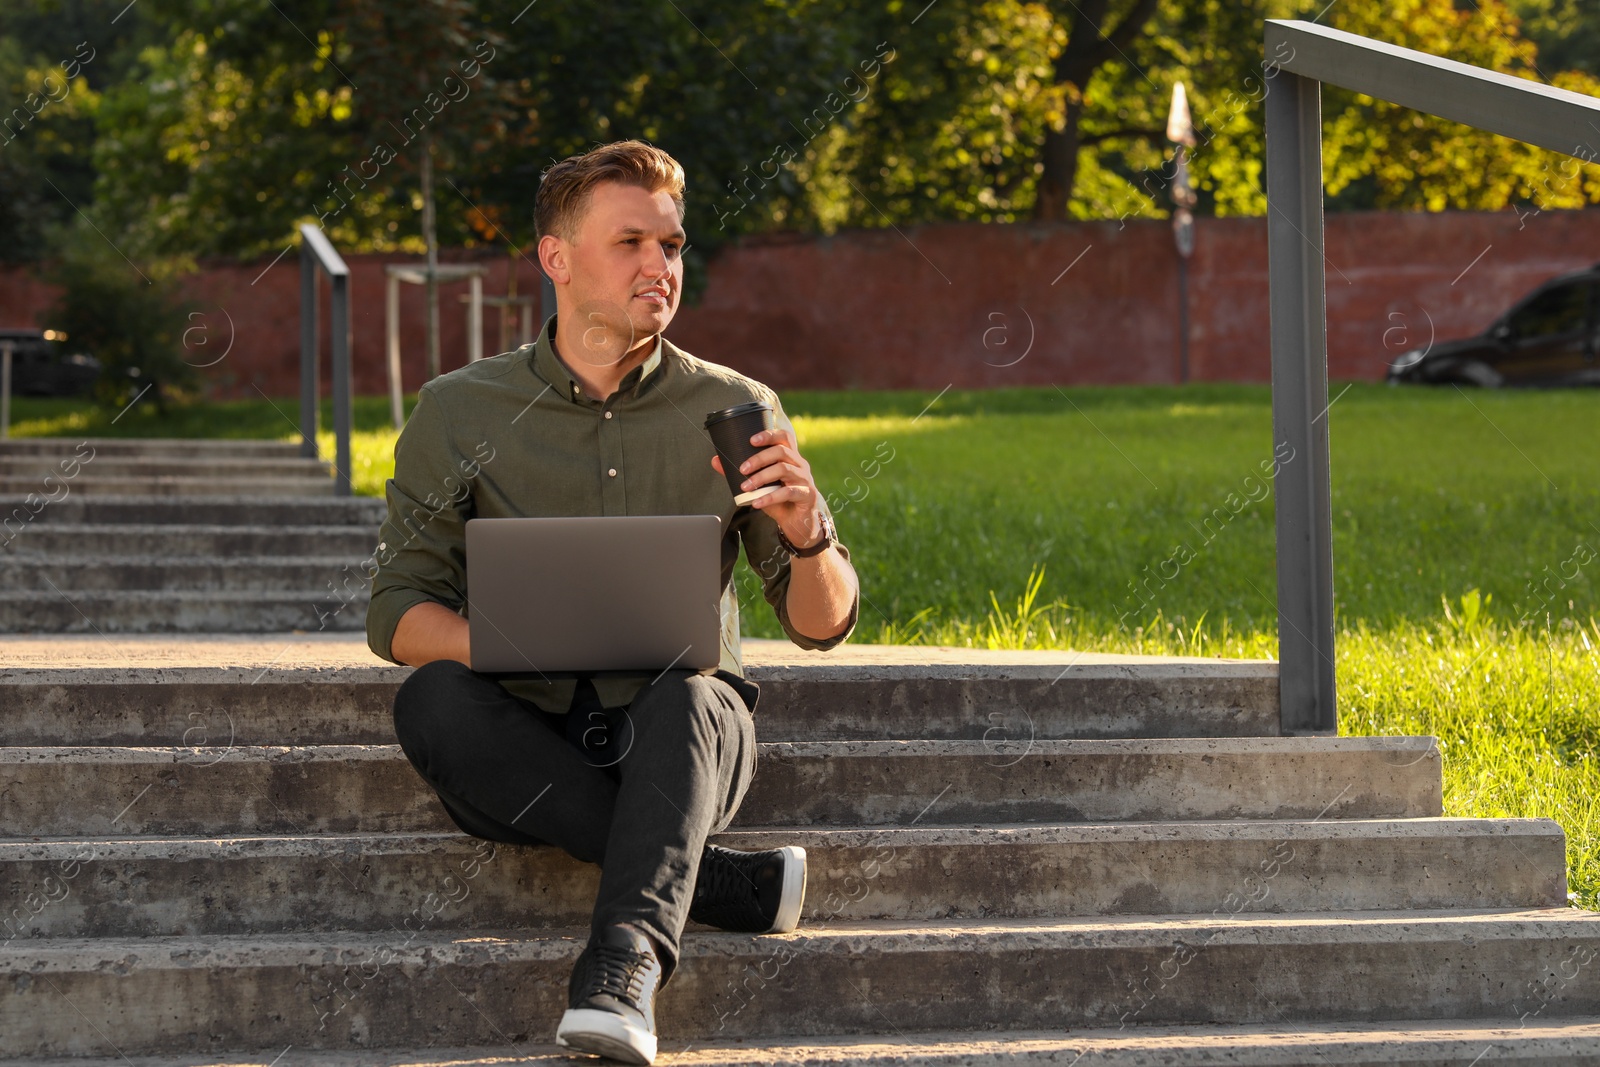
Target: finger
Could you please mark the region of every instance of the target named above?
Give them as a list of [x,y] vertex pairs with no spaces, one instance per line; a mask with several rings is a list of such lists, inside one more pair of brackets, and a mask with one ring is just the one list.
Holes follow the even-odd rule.
[[783,486],[765,493],[751,502],[751,506],[763,509],[773,505],[797,499],[796,495],[790,491],[793,487]]
[[788,484],[793,475],[799,472],[791,465],[785,462],[775,464],[758,470],[750,474],[743,483],[746,489],[755,489],[771,483],[779,483]]
[[796,458],[788,455],[782,447],[774,447],[761,450],[743,461],[740,466],[740,472],[746,474],[753,474],[765,467]]
[[795,446],[795,441],[787,429],[776,427],[770,430],[764,430],[752,435],[751,444],[758,445],[773,444]]
[[711,458],[712,464],[717,473],[725,475],[725,473],[721,464],[719,455],[714,454]]
[[818,494],[814,487],[800,482],[795,482],[776,487],[751,503],[765,505],[787,501],[807,517],[816,507],[815,502]]

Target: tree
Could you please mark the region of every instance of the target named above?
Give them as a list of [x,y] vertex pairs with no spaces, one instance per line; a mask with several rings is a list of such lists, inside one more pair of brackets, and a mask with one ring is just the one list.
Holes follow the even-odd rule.
[[[1300,3],[1293,0],[1164,0],[1138,33],[1125,33],[1113,57],[1097,66],[1081,87],[1068,215],[1077,218],[1159,217],[1168,213],[1173,154],[1164,137],[1166,107],[1174,82],[1187,86],[1199,142],[1189,158],[1199,214],[1262,214],[1263,102],[1270,87],[1261,52],[1265,18],[1318,17],[1346,30],[1509,73],[1538,77],[1534,44],[1523,38],[1505,0],[1485,0],[1459,9],[1449,0],[1402,0],[1398,3]],[[836,214],[842,224],[870,226],[958,218],[996,221],[1056,216],[1044,178],[1045,143],[1065,151],[1069,98],[1057,77],[1077,26],[1067,27],[1042,3],[958,0],[933,7],[919,20],[917,48],[905,47],[856,124],[857,135],[837,156],[847,191],[861,191]],[[1329,209],[1503,208],[1522,199],[1534,207],[1573,207],[1600,200],[1591,169],[1552,160],[1551,154],[1329,87],[1324,94],[1324,156]],[[1583,72],[1544,68],[1552,83],[1594,95],[1597,83]],[[1127,20],[1140,12],[1131,1],[1117,8]],[[1079,6],[1106,34],[1117,32]],[[1553,6],[1592,0],[1545,0]]]
[[[430,379],[440,374],[437,213],[434,170],[437,155],[451,162],[471,158],[474,149],[500,142],[504,117],[498,105],[499,80],[488,71],[505,42],[484,29],[465,0],[415,0],[407,5],[375,0],[341,0],[334,28],[342,43],[341,54],[361,81],[352,101],[355,121],[375,146],[370,157],[342,172],[333,196],[365,190],[369,168],[375,178],[385,166],[397,165],[418,174],[421,192],[421,228],[426,250],[427,374]],[[416,140],[415,150],[405,151]]]
[[[329,237],[343,248],[377,233],[387,237],[412,216],[407,203],[375,194],[337,214],[327,206],[329,186],[344,167],[356,165],[369,155],[353,124],[352,85],[340,71],[326,27],[333,13],[332,0],[306,0],[288,7],[296,21],[275,7],[246,0],[144,0],[139,8],[162,42],[145,49],[133,74],[105,91],[96,119],[96,221],[146,255],[252,257],[277,254],[289,244],[297,222],[325,219]],[[302,25],[315,35],[311,42],[302,33]]]
[[1036,218],[1057,220],[1066,218],[1075,180],[1080,146],[1129,135],[1160,138],[1160,131],[1145,127],[1136,131],[1118,129],[1092,135],[1086,142],[1080,128],[1087,104],[1085,95],[1097,70],[1124,55],[1148,25],[1158,6],[1158,0],[1134,0],[1119,13],[1111,10],[1110,0],[1086,0],[1062,5],[1054,14],[1066,26],[1067,41],[1053,63],[1053,79],[1064,100],[1061,121],[1046,130],[1041,150],[1042,168],[1035,205]]
[[[584,0],[543,0],[531,8],[514,0],[496,0],[484,7],[507,40],[515,75],[513,115],[504,144],[482,158],[470,191],[488,214],[483,224],[531,236],[532,200],[540,175],[551,163],[604,141],[638,137],[670,151],[686,170],[691,264],[738,234],[814,225],[806,181],[823,144],[837,131],[862,64],[872,59],[874,48],[849,0],[675,0],[624,0],[608,5],[602,20]],[[691,285],[698,284],[705,272],[690,270]]]
[[[1135,34],[1136,5],[1124,4],[1118,48],[1086,27],[1079,42],[1099,40],[1105,60],[1086,74],[1088,58],[1059,63],[1071,46],[1068,26],[1044,3],[1009,0],[946,0],[935,7],[887,5],[876,33],[902,45],[873,97],[863,103],[850,137],[813,185],[829,191],[837,205],[828,220],[837,225],[871,226],[956,218],[999,222],[1058,216],[1061,204],[1042,205],[1048,141],[1056,173],[1071,172],[1065,215],[1076,219],[1165,215],[1170,156],[1164,121],[1174,83],[1186,83],[1202,145],[1193,172],[1204,181],[1200,213],[1259,211],[1260,138],[1250,132],[1261,89],[1261,14],[1247,5],[1208,0],[1163,3]],[[1085,79],[1083,86],[1060,80],[1063,69]],[[914,38],[905,38],[907,26],[920,9]],[[1068,95],[1078,100],[1068,122]]]
[[1039,146],[1050,123],[1061,115],[1060,95],[1051,82],[1051,62],[1064,39],[1044,5],[1013,0],[946,0],[936,5],[893,3],[861,17],[866,23],[867,39],[890,46],[869,92],[843,122],[806,179],[815,201],[813,212],[821,227],[876,226],[958,218],[986,221],[1015,221],[1031,214],[1037,177]]
[[[1577,207],[1600,200],[1600,169],[1559,160],[1548,151],[1332,87],[1324,96],[1324,174],[1330,202],[1337,206],[1436,211],[1450,209],[1500,210],[1526,200],[1534,208]],[[1522,35],[1516,16],[1502,0],[1479,0],[1469,9],[1458,9],[1448,0],[1393,0],[1383,8],[1356,6],[1334,11],[1337,28],[1520,77],[1540,80],[1537,45]],[[1600,80],[1579,70],[1551,74],[1553,85],[1600,96]],[[1599,132],[1592,148],[1600,150]]]
[[[94,217],[110,236],[148,254],[275,256],[290,242],[295,222],[318,221],[344,250],[416,250],[488,242],[527,247],[536,184],[548,164],[603,140],[638,137],[673,151],[689,175],[690,262],[740,234],[940,221],[1165,216],[1172,168],[1163,119],[1174,83],[1186,84],[1199,141],[1189,159],[1200,215],[1262,213],[1263,19],[1299,16],[1480,65],[1593,93],[1593,75],[1544,63],[1515,15],[1523,9],[1562,56],[1588,31],[1556,26],[1568,12],[1592,12],[1600,0],[1431,0],[1051,0],[892,0],[856,6],[845,0],[617,0],[600,19],[580,0],[423,0],[408,6],[386,0],[142,0],[137,9],[148,39],[136,71],[105,87],[94,113]],[[1600,200],[1594,179],[1531,149],[1330,88],[1323,96],[1329,209],[1572,206]],[[455,101],[424,86],[477,40],[499,41],[465,97]],[[432,189],[435,162],[450,169],[449,191]]]
[[1540,66],[1546,73],[1573,70],[1600,77],[1600,0],[1511,0],[1510,7],[1522,23],[1522,32],[1537,45]]
[[[434,0],[418,13],[379,0],[307,0],[286,9],[295,21],[254,0],[145,0],[167,43],[146,50],[138,74],[108,93],[98,124],[99,197],[109,231],[129,230],[155,250],[244,257],[277,254],[299,221],[318,221],[343,250],[427,249],[427,241],[406,236],[425,203],[436,199],[437,245],[527,244],[538,177],[551,162],[605,139],[642,138],[666,147],[685,164],[690,188],[691,261],[737,234],[811,222],[805,160],[767,167],[781,142],[809,152],[801,135],[821,112],[832,136],[839,120],[827,101],[872,53],[846,0],[776,0],[753,7],[742,0],[681,0],[676,5],[622,0],[596,20],[592,5],[574,0],[479,0],[474,4]],[[484,64],[469,100],[452,102],[425,130],[434,152],[422,153],[394,128],[419,105],[418,63],[475,57],[471,44],[489,39],[496,57]],[[452,162],[450,188],[433,198],[414,192],[423,161],[436,155]],[[496,106],[468,114],[490,80]],[[399,55],[404,48],[422,51],[422,61]]]
[[92,151],[98,90],[122,77],[138,43],[138,19],[132,16],[112,23],[118,9],[98,0],[9,0],[5,14],[5,34],[0,37],[0,124],[0,190],[0,260],[30,261],[47,254],[46,232],[77,218],[77,208],[91,204],[94,179]]

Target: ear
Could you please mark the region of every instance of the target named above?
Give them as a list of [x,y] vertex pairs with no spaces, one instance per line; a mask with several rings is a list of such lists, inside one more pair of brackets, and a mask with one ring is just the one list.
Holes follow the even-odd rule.
[[567,256],[567,243],[555,235],[547,234],[540,238],[537,249],[539,261],[542,268],[554,284],[560,285],[570,284],[571,274]]

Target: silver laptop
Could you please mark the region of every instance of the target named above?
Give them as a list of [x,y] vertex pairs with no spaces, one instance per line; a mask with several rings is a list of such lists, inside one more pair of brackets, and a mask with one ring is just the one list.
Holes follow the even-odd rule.
[[467,604],[471,666],[474,671],[536,675],[546,672],[715,668],[720,664],[722,519],[715,515],[475,518],[466,523]]

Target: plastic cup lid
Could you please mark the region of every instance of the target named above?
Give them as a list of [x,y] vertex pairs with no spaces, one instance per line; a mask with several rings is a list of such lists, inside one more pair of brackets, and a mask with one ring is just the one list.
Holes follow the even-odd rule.
[[772,410],[771,406],[763,401],[752,401],[710,413],[706,416],[705,425],[708,427],[714,423],[763,410]]

